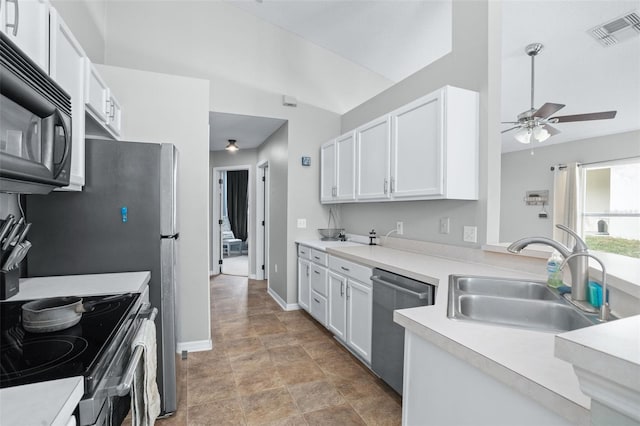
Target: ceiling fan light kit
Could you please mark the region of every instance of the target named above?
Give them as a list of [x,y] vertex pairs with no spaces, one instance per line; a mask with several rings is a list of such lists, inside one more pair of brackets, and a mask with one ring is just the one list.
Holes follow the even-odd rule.
[[536,110],[534,107],[534,96],[535,58],[544,48],[543,44],[539,43],[530,43],[525,48],[525,52],[531,59],[531,100],[530,109],[521,113],[517,117],[517,121],[509,122],[503,122],[503,124],[511,124],[514,126],[501,132],[504,133],[517,129],[514,137],[519,143],[527,144],[533,141],[542,142],[552,136],[561,132],[549,124],[583,121],[610,119],[614,118],[618,111],[609,111],[594,113],[550,117],[565,106],[564,104],[550,103],[546,103]]

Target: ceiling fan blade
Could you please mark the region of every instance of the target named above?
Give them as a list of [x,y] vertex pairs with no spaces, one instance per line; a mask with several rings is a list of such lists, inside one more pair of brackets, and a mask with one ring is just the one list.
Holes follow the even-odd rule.
[[501,122],[501,124],[520,124],[520,122],[516,121],[510,121],[506,122]]
[[611,119],[615,118],[617,111],[605,111],[607,112],[602,112],[572,115],[553,117],[548,119],[554,123],[572,122],[583,121],[598,120],[607,119]]
[[562,133],[557,129],[548,124],[546,124],[545,123],[544,128],[549,132],[550,136],[553,136],[557,134]]
[[545,103],[536,111],[532,114],[533,117],[546,118],[565,107],[565,104]]
[[503,132],[500,133],[505,133],[518,128],[521,126],[516,126],[511,128],[501,131]]

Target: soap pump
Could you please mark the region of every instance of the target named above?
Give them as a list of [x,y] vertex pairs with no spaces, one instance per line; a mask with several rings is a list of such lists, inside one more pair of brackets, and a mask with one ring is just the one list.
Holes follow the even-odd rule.
[[370,240],[369,245],[376,245],[376,241],[375,243],[377,237],[375,229],[372,229],[369,233],[369,238]]

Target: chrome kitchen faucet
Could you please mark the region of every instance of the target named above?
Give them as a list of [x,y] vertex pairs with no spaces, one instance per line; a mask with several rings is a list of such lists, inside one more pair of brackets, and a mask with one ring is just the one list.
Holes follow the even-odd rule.
[[[585,311],[594,311],[587,299],[588,292],[589,272],[588,256],[588,247],[585,241],[581,239],[579,235],[569,228],[560,224],[556,224],[556,227],[570,234],[575,240],[575,245],[572,250],[560,243],[552,239],[544,237],[531,237],[523,238],[512,243],[507,249],[509,252],[518,253],[527,246],[531,244],[542,244],[550,246],[558,251],[569,265],[572,281],[571,299],[574,304]],[[583,254],[578,256],[575,254]]]

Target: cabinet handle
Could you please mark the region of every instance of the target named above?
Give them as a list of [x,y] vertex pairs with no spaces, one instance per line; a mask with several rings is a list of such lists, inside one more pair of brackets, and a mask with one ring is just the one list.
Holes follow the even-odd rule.
[[341,266],[341,269],[348,272],[349,270],[350,272],[350,269],[343,266]]
[[340,291],[341,297],[344,296],[344,282],[341,282],[341,287]]
[[306,252],[302,250],[300,250],[301,255],[302,254],[306,254]]
[[334,185],[332,188],[332,196],[335,197],[336,197],[337,193],[337,189]]
[[110,114],[110,118],[112,118],[112,120],[115,116],[115,105],[112,101],[111,103]]
[[109,117],[110,115],[111,104],[111,100],[107,98],[105,106],[105,111],[104,111],[106,116]]
[[7,29],[12,28],[12,32],[14,37],[17,36],[18,29],[19,23],[19,7],[18,0],[7,0],[6,3],[14,3],[14,23],[12,24],[7,23],[6,26]]
[[320,260],[320,257],[316,256],[314,256],[315,259]]
[[317,270],[314,270],[314,274],[315,273],[319,275],[321,273]]
[[350,298],[350,287],[351,286],[347,285],[346,290],[346,297],[348,301]]
[[318,299],[314,298],[312,299],[319,304],[320,304],[320,301]]
[[394,193],[395,191],[395,179],[392,177],[390,181],[390,193]]
[[384,182],[384,187],[383,185],[384,193],[385,194],[387,194],[388,190],[387,189],[388,181],[385,177]]
[[311,266],[307,265],[306,270],[306,276],[308,277],[310,274],[310,267]]

